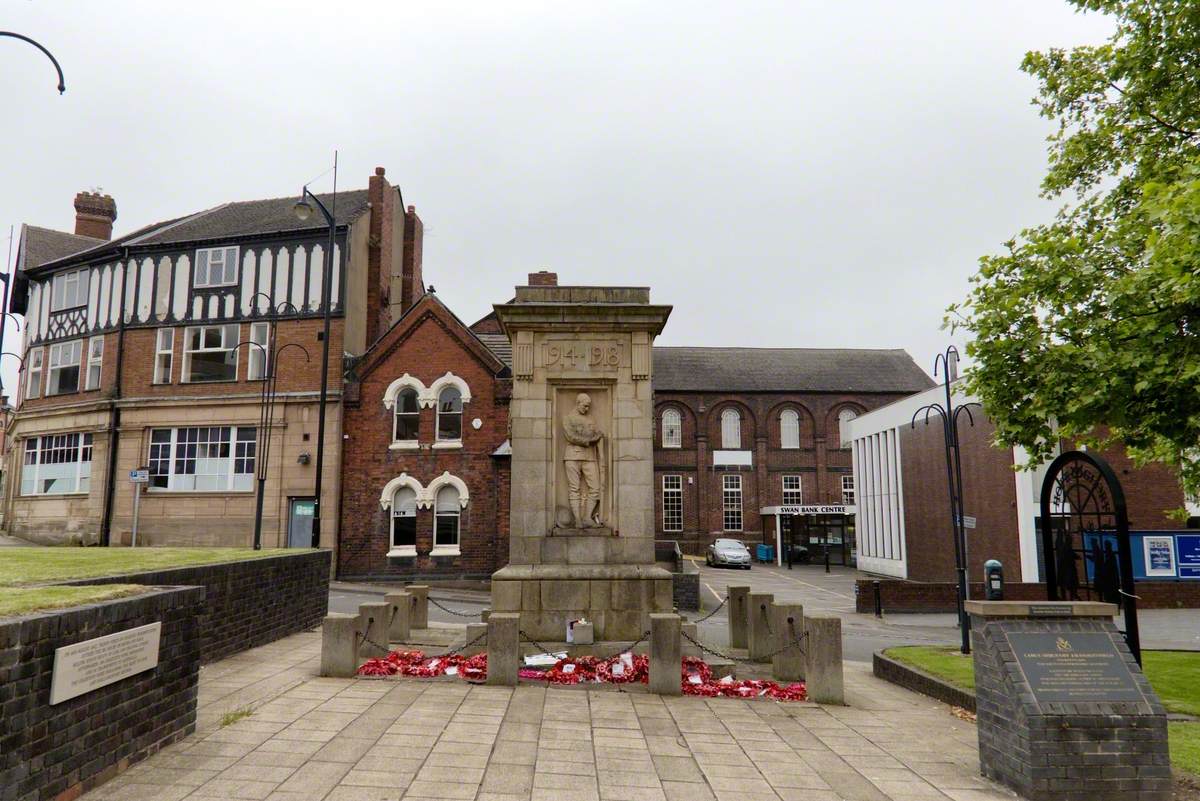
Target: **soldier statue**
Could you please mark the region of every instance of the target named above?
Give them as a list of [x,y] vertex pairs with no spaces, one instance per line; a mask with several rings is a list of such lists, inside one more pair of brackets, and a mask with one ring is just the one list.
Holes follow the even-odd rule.
[[600,526],[601,500],[604,487],[604,458],[603,451],[604,433],[596,424],[590,412],[592,403],[590,396],[585,393],[579,393],[576,398],[574,409],[564,417],[563,427],[567,445],[563,459],[567,480],[569,501],[576,528],[591,528]]

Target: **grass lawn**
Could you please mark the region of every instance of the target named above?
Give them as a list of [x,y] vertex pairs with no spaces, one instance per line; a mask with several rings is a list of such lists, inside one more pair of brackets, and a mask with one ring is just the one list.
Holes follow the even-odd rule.
[[[1200,716],[1200,652],[1149,651],[1143,651],[1143,670],[1168,711]],[[885,655],[967,689],[974,689],[973,663],[971,657],[962,655],[956,647],[902,646],[884,650]],[[1200,722],[1172,722],[1168,726],[1171,757],[1174,766],[1200,776]]]
[[259,558],[297,552],[304,549],[265,549],[257,551],[249,548],[182,548],[160,547],[131,548],[71,547],[5,547],[0,559],[0,588],[63,581],[209,563]]
[[143,592],[147,588],[142,585],[111,584],[98,586],[64,587],[60,586],[23,588],[7,588],[0,591],[0,618],[32,613],[37,611],[88,604]]

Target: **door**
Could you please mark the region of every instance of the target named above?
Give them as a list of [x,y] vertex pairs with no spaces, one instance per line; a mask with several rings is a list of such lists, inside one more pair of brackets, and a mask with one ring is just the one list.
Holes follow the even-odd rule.
[[312,546],[312,538],[313,520],[315,509],[315,498],[289,498],[288,547],[302,547],[307,548]]

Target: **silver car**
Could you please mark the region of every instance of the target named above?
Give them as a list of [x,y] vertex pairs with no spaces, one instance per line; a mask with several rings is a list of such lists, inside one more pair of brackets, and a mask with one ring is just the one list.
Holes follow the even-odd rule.
[[750,569],[751,565],[751,555],[749,550],[742,541],[731,539],[717,539],[706,549],[706,563],[709,567],[720,565]]

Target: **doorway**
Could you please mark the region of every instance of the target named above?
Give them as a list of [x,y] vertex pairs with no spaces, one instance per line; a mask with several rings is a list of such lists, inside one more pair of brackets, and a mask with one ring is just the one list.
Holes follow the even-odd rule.
[[310,497],[306,498],[289,498],[289,510],[287,546],[307,548],[312,547],[312,539],[313,521],[315,510],[315,498]]
[[840,514],[805,514],[791,516],[783,519],[785,540],[788,544],[785,560],[788,553],[793,554],[793,560],[824,564],[827,558],[830,564],[851,566],[855,564],[855,551],[853,517]]

